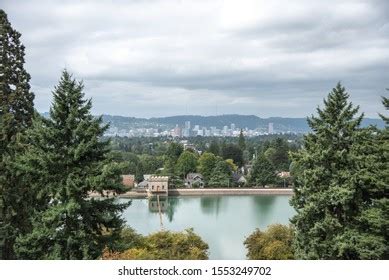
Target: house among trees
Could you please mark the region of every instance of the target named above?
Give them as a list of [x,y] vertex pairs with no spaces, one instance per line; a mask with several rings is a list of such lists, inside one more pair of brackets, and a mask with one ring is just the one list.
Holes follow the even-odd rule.
[[291,177],[290,172],[289,172],[284,171],[280,172],[276,175],[279,177],[283,179],[286,179]]
[[153,196],[157,195],[166,196],[168,195],[168,187],[169,177],[167,176],[150,176],[147,180],[147,190],[148,196]]
[[185,180],[185,185],[189,188],[204,188],[205,184],[202,174],[198,173],[188,173]]
[[243,176],[245,175],[235,172],[232,175],[233,181],[234,183],[240,187],[241,187],[247,184],[247,179]]

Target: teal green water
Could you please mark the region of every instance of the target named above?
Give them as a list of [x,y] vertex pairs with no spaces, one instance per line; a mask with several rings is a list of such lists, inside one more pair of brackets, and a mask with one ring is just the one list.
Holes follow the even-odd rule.
[[[170,197],[161,201],[163,213],[163,225],[166,230],[181,231],[187,228],[194,228],[195,232],[201,236],[203,240],[209,244],[210,250],[210,259],[245,259],[246,251],[243,243],[246,237],[250,234],[257,228],[264,229],[269,225],[275,223],[288,224],[290,219],[294,214],[294,210],[289,204],[290,196],[276,195],[265,195],[261,196],[217,196],[195,197]],[[128,225],[135,229],[140,233],[146,234],[160,230],[160,219],[156,201],[150,201],[146,199],[132,199],[131,205],[125,210],[124,215]]]

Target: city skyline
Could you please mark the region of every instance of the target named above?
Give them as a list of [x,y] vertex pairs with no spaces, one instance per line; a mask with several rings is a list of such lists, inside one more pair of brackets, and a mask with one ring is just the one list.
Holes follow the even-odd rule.
[[185,121],[184,126],[176,124],[174,128],[163,128],[165,129],[157,128],[137,128],[119,129],[114,126],[110,127],[105,134],[105,136],[138,137],[144,136],[149,137],[154,137],[169,136],[179,138],[186,138],[199,136],[212,137],[239,137],[241,132],[242,132],[245,137],[250,137],[266,135],[281,134],[298,134],[294,131],[274,130],[273,123],[269,121],[267,129],[263,127],[258,127],[254,129],[250,129],[247,127],[241,128],[232,123],[229,126],[225,125],[221,127],[215,126],[202,126],[198,124],[191,125],[191,121]]

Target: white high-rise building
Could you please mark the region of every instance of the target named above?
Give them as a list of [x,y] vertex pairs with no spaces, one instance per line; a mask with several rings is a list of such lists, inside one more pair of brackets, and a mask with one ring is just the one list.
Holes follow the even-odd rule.
[[223,129],[223,134],[226,135],[228,134],[228,126],[224,126]]
[[190,121],[185,121],[185,129],[186,129],[190,130],[191,126],[191,125]]
[[268,134],[274,134],[274,130],[273,123],[269,123],[268,126]]

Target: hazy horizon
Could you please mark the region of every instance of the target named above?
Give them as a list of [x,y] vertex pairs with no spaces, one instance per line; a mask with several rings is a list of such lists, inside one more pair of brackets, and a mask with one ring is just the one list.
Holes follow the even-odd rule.
[[[279,118],[283,118],[300,119],[311,117],[311,115],[307,116],[298,117],[282,116],[272,116],[264,117],[259,115],[249,114],[243,114],[233,113],[214,115],[201,115],[197,114],[197,115],[193,114],[183,115],[169,115],[150,117],[139,117],[128,115],[113,114],[107,113],[104,113],[100,114],[94,114],[95,116],[104,115],[108,115],[114,117],[121,117],[145,119],[160,118],[182,117],[213,117],[234,116],[239,116],[241,117],[248,116],[246,117],[253,116],[263,119]],[[364,116],[364,119],[372,119],[379,120],[383,122],[381,117],[377,115],[378,116],[374,117]],[[38,112],[41,114],[49,114],[49,110],[45,112]]]
[[105,1],[20,1],[2,0],[2,8],[7,13],[12,26],[22,34],[21,40],[26,48],[26,68],[31,75],[31,86],[36,95],[35,102],[37,111],[47,112],[50,106],[52,90],[57,83],[63,69],[68,69],[76,78],[84,80],[86,97],[93,99],[93,113],[97,115],[105,114],[147,118],[153,117],[183,115],[215,115],[232,114],[255,115],[262,118],[275,117],[304,118],[316,112],[316,108],[340,80],[351,96],[352,101],[368,118],[377,118],[384,110],[379,97],[387,95],[389,66],[389,2],[384,0],[311,1],[307,0],[285,1],[246,0],[240,1],[171,0]]

